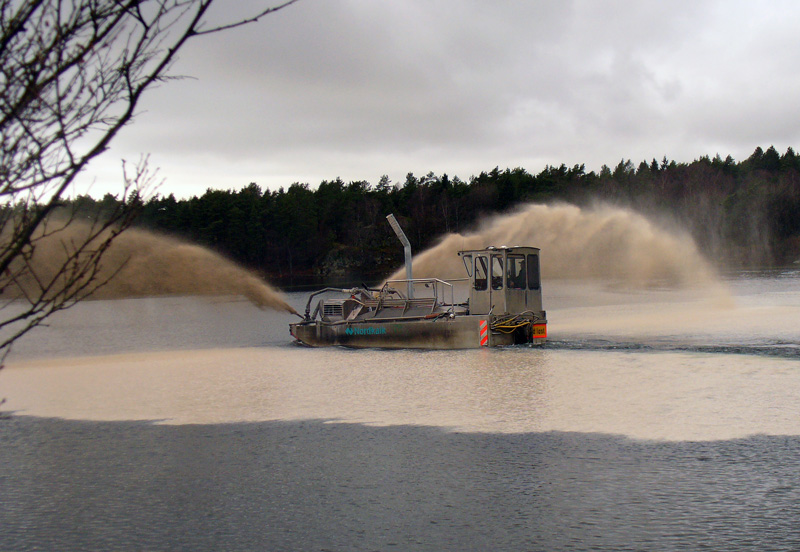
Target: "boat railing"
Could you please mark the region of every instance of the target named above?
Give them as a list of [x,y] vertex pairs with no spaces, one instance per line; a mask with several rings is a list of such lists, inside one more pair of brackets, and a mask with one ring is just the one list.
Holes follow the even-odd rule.
[[[448,281],[435,278],[417,278],[413,279],[405,279],[389,280],[384,283],[379,293],[378,304],[378,310],[390,306],[402,307],[404,312],[413,307],[430,307],[432,312],[439,304],[450,307],[446,312],[453,313],[455,307],[453,282],[465,281],[469,278],[453,279]],[[415,287],[422,286],[432,289],[432,297],[417,297],[415,293],[413,298],[403,297],[392,285],[402,284]],[[390,297],[390,293],[395,293],[399,296],[395,299]],[[449,303],[444,302],[449,290]]]
[[[454,282],[467,281],[467,278],[444,280],[436,278],[409,279],[387,280],[379,289],[372,289],[365,287],[348,289],[328,287],[315,291],[308,297],[303,320],[309,322],[316,319],[323,311],[323,301],[318,302],[312,315],[311,306],[314,298],[327,293],[335,293],[349,295],[349,301],[353,301],[372,311],[376,314],[385,309],[397,309],[402,311],[401,317],[411,309],[430,309],[430,313],[434,313],[438,307],[446,307],[443,313],[454,314],[456,305],[455,301]],[[410,298],[393,287],[399,284],[403,288],[408,285],[428,288],[432,293],[416,295]],[[325,309],[329,306],[325,301]],[[334,303],[331,308],[336,308]]]

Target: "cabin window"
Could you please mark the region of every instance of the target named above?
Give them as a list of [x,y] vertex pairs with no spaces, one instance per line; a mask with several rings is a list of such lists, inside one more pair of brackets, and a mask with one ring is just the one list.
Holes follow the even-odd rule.
[[492,255],[492,261],[491,265],[492,269],[492,290],[499,290],[503,289],[503,271],[502,256],[498,255]]
[[525,289],[526,281],[526,270],[525,255],[508,255],[507,260],[507,270],[506,277],[507,287],[511,289]]
[[488,283],[488,267],[487,258],[483,256],[477,256],[475,259],[474,282],[474,286],[475,290],[482,291],[487,289]]
[[529,289],[534,290],[540,289],[540,275],[539,256],[535,254],[529,254],[527,257],[527,263],[528,285]]
[[462,257],[467,273],[469,277],[472,277],[473,269],[473,258],[471,254],[469,255],[465,255]]

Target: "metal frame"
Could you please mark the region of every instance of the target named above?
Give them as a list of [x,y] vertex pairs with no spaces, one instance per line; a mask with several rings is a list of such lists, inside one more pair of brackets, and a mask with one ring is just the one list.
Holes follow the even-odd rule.
[[[433,284],[433,297],[434,301],[431,309],[431,313],[434,311],[437,305],[447,306],[451,307],[446,312],[454,313],[455,304],[454,299],[454,285],[450,282],[466,281],[470,278],[454,279],[447,281],[436,278],[419,278],[415,279],[407,279],[389,280],[385,282],[380,291],[381,298],[391,290],[397,292],[389,284],[407,284],[409,290],[413,290],[413,286],[417,284]],[[440,303],[439,296],[439,285],[448,286],[451,295],[449,304],[444,302]],[[409,297],[405,298],[406,304],[403,312],[405,313],[411,305],[413,301],[417,300],[412,291]],[[442,288],[443,296],[446,289]]]

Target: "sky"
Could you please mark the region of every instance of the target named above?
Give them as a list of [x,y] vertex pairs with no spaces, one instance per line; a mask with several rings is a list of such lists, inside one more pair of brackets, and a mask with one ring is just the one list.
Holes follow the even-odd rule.
[[[323,180],[368,181],[376,185],[383,174],[400,184],[408,174],[446,173],[464,179],[495,168],[523,168],[536,175],[547,165],[586,165],[587,171],[616,166],[622,159],[689,162],[704,155],[746,159],[756,147],[800,147],[798,104],[800,91],[800,3],[792,1],[693,0],[689,1],[603,0],[516,1],[508,0],[302,0],[251,25],[189,42],[172,72],[189,78],[164,83],[145,96],[135,119],[85,174],[77,190],[97,197],[121,191],[121,158],[135,163],[144,154],[158,170],[159,194],[184,198],[203,194],[208,188],[237,190],[253,182],[271,191],[299,182],[315,187]],[[263,2],[219,2],[209,20],[224,21],[234,10],[259,9]]]

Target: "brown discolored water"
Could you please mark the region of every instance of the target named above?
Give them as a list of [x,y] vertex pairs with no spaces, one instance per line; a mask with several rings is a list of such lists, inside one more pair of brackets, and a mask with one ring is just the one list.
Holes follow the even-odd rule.
[[[330,418],[360,423],[433,425],[469,431],[594,430],[639,438],[706,439],[740,437],[755,433],[800,432],[800,418],[791,406],[800,388],[793,369],[800,355],[800,272],[787,270],[729,279],[724,303],[704,288],[625,291],[583,281],[550,281],[544,290],[550,323],[548,345],[542,350],[523,347],[477,351],[357,351],[338,348],[312,349],[293,345],[287,328],[294,316],[256,309],[244,300],[179,297],[87,302],[61,314],[49,327],[38,329],[15,347],[1,380],[9,408],[38,415],[97,420],[161,420],[165,423],[223,423],[277,419]],[[696,388],[720,389],[705,401],[688,402],[686,416],[695,423],[673,424],[675,418],[658,416],[660,402],[672,409]],[[703,413],[708,403],[742,421],[734,423],[725,415],[715,422]],[[776,418],[742,414],[741,408],[762,408],[767,402]],[[107,378],[103,393],[95,396],[89,390],[94,382]],[[175,397],[196,396],[199,408],[189,408]],[[287,296],[297,309],[303,307],[304,294]],[[138,381],[138,393],[130,394],[131,382]],[[92,400],[76,400],[84,394]]]

